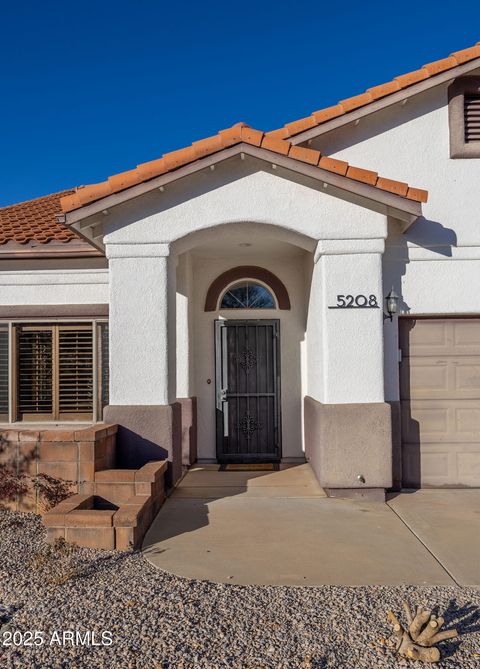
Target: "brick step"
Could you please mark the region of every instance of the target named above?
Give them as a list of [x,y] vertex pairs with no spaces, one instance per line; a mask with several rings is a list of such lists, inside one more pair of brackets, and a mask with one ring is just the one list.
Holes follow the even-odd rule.
[[95,473],[94,494],[78,494],[62,502],[44,516],[43,520],[47,528],[47,535],[49,542],[61,536],[82,546],[98,548],[125,550],[131,547],[138,549],[147,530],[165,499],[164,484],[164,476],[167,469],[167,461],[155,461],[146,464],[140,470],[103,470]]

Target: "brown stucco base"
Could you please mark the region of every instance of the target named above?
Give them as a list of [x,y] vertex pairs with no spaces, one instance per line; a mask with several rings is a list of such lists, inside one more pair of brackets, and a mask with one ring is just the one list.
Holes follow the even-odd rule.
[[181,407],[182,442],[182,464],[186,466],[192,465],[197,459],[197,401],[196,397],[190,397],[188,398],[178,398],[177,402]]
[[151,460],[167,460],[169,464],[166,479],[167,487],[173,487],[182,475],[182,412],[180,403],[169,405],[128,406],[110,405],[104,408],[104,417],[106,421],[118,424],[117,443],[117,461],[125,468],[140,468]]
[[306,456],[323,488],[331,490],[336,489],[361,489],[390,488],[392,484],[392,436],[391,407],[386,403],[354,404],[323,404],[307,396],[304,401],[305,443]]

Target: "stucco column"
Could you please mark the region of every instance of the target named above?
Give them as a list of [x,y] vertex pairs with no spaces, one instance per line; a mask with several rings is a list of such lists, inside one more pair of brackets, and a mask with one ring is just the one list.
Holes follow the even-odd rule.
[[305,404],[305,437],[306,453],[322,485],[332,494],[383,495],[383,489],[391,485],[392,473],[391,417],[389,405],[384,402],[384,379],[382,255],[384,250],[384,238],[319,241],[315,255],[309,313],[313,338],[307,332],[309,373],[308,394]]
[[110,405],[167,405],[175,400],[175,258],[169,258],[169,244],[154,243],[150,244],[110,243],[105,247],[109,263],[110,295]]
[[367,403],[384,401],[383,350],[383,313],[382,256],[384,249],[384,239],[355,240],[326,240],[318,242],[314,270],[320,274],[321,290],[320,310],[323,356],[323,402],[328,403]]

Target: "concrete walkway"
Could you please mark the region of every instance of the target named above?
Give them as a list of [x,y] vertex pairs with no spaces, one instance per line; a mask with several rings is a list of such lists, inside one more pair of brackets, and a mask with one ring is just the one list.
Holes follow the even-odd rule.
[[[470,498],[459,497],[456,514],[444,523],[443,540],[438,539],[433,527],[440,524],[434,498],[426,491],[396,496],[387,504],[326,498],[308,464],[296,466],[283,466],[279,472],[237,471],[218,472],[218,466],[193,467],[162,508],[146,536],[143,547],[146,557],[160,568],[184,577],[240,584],[304,585],[433,584],[480,583],[480,571],[478,545],[480,491],[442,491],[441,495],[471,494]],[[462,508],[465,504],[476,507],[462,527]],[[449,527],[456,528],[451,544],[457,551],[449,549]],[[477,523],[477,545],[470,541]],[[421,517],[423,525],[416,531],[411,529]],[[424,505],[425,514],[418,509]]]

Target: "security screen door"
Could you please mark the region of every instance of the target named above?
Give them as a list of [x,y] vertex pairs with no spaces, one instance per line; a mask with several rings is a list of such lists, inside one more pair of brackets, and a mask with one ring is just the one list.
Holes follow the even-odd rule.
[[281,458],[280,405],[279,320],[217,320],[215,324],[216,389],[216,425],[217,459],[223,463],[275,462]]

